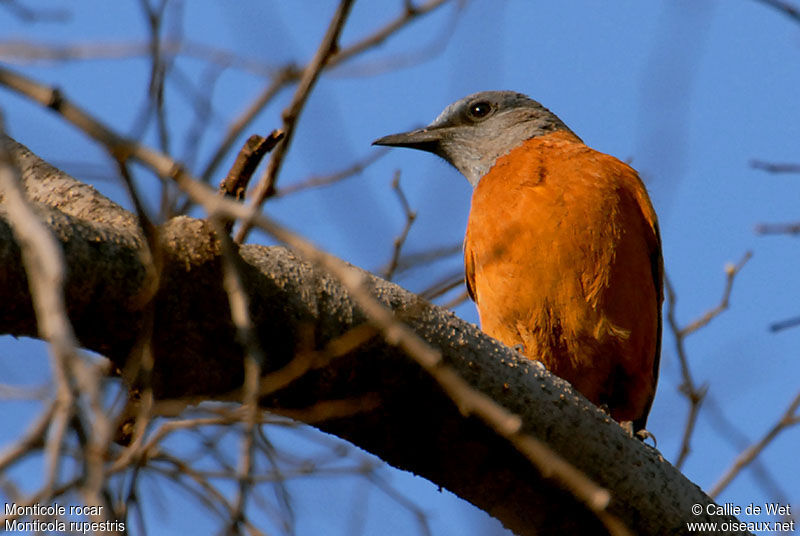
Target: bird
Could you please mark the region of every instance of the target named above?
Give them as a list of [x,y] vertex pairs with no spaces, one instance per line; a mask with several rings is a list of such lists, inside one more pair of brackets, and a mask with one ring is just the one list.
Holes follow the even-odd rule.
[[662,331],[663,265],[660,234],[656,214],[644,184],[632,166],[587,146],[564,122],[540,103],[523,94],[511,91],[482,91],[453,102],[427,127],[378,138],[373,145],[411,148],[433,153],[448,162],[466,177],[473,189],[464,245],[465,280],[468,292],[477,307],[482,331],[507,345],[520,349],[527,358],[539,361],[552,373],[570,382],[574,388],[616,420],[632,437],[653,437],[645,428],[657,385]]

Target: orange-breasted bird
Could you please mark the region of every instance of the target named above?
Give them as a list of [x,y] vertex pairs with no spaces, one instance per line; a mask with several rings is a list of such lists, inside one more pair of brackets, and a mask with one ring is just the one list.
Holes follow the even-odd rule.
[[620,160],[587,147],[556,115],[529,97],[512,91],[489,91],[472,94],[448,106],[428,127],[378,139],[373,144],[414,148],[438,154],[460,171],[474,187],[464,246],[466,285],[477,306],[483,331],[511,347],[520,345],[528,358],[541,361],[553,373],[565,379],[595,404],[602,407],[629,431],[646,437],[645,425],[656,389],[660,353],[663,264],[657,219],[646,190],[636,171]]

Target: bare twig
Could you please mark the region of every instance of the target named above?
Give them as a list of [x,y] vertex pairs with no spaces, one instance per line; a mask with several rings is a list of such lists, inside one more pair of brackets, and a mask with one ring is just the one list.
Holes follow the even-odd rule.
[[800,414],[797,413],[800,406],[800,392],[798,392],[783,414],[778,420],[767,432],[762,438],[739,454],[733,464],[711,489],[708,496],[715,497],[725,489],[735,477],[757,457],[783,430],[795,425],[800,424]]
[[33,9],[16,0],[4,0],[0,5],[22,21],[29,22],[42,22],[46,21],[53,22],[62,22],[67,20],[70,16],[69,11],[62,9]]
[[[198,76],[198,80],[194,81],[190,76],[183,72],[179,63],[174,63],[170,71],[170,80],[185,96],[185,101],[193,111],[191,124],[186,127],[182,142],[181,159],[189,168],[196,169],[199,155],[203,148],[202,141],[204,135],[210,131],[216,132],[212,124],[212,120],[219,120],[219,114],[215,112],[213,104],[215,87],[223,74],[223,70],[215,65],[207,66]],[[171,205],[169,217],[176,214]],[[176,200],[171,202],[174,206]]]
[[265,396],[285,387],[301,377],[309,371],[327,366],[332,361],[347,354],[372,339],[377,333],[373,327],[367,324],[363,324],[346,332],[328,343],[325,348],[319,351],[307,350],[300,351],[287,365],[262,377],[259,384],[259,396]]
[[[20,246],[21,256],[24,263],[40,336],[49,342],[56,385],[56,395],[50,423],[51,428],[45,440],[45,482],[39,493],[46,501],[51,498],[59,482],[63,445],[67,431],[72,426],[83,445],[85,454],[83,460],[85,471],[80,490],[87,504],[102,505],[103,471],[103,458],[111,438],[112,425],[104,410],[100,379],[104,371],[102,365],[92,362],[78,351],[78,343],[67,315],[62,286],[65,278],[65,266],[62,251],[47,226],[43,224],[25,198],[15,162],[4,141],[0,145],[0,185],[9,221]],[[86,419],[92,422],[88,431],[82,430],[83,405],[76,402],[84,396],[92,415]]]
[[[710,423],[717,431],[719,436],[738,451],[744,451],[752,442],[739,427],[738,419],[730,420],[713,396],[709,395],[706,399],[704,405],[705,414]],[[750,471],[754,479],[768,496],[772,497],[775,502],[788,503],[788,495],[776,480],[771,471],[765,464],[763,459],[755,458],[750,465]]]
[[[297,81],[309,69],[310,65],[300,68],[290,65],[286,66],[273,73],[271,82],[237,119],[231,123],[222,142],[200,175],[205,182],[209,181],[220,163],[238,137],[244,130],[286,85]],[[433,0],[419,6],[407,6],[403,13],[397,18],[367,37],[349,47],[337,50],[330,56],[324,68],[330,69],[371,48],[380,44],[398,31],[417,18],[434,10],[451,0]]]
[[56,408],[56,401],[50,401],[22,437],[15,442],[4,449],[0,454],[0,473],[5,473],[8,467],[35,448],[39,448],[45,444],[45,438]]
[[783,0],[757,0],[760,2],[776,9],[796,22],[800,22],[800,9],[797,7]]
[[392,187],[404,213],[405,219],[404,227],[398,237],[396,237],[393,243],[393,251],[392,256],[384,272],[384,278],[387,280],[392,280],[397,268],[402,248],[406,241],[411,227],[415,220],[417,215],[416,211],[411,210],[409,203],[400,185],[400,172],[398,169],[395,173],[392,183]]
[[464,285],[464,277],[463,270],[460,270],[455,273],[448,274],[421,292],[420,295],[425,299],[431,301],[441,296],[454,289]]
[[729,307],[729,301],[733,286],[734,281],[737,275],[752,256],[752,252],[748,251],[743,256],[736,264],[727,264],[725,267],[726,281],[722,296],[718,305],[706,312],[702,316],[681,329],[679,334],[684,337],[706,326],[712,320],[718,316]]
[[397,18],[355,44],[341,50],[334,54],[329,63],[329,67],[332,68],[382,43],[401,29],[416,19],[439,8],[452,0],[430,0],[422,4],[414,6],[412,2],[406,2],[404,11]]
[[[293,139],[295,128],[308,97],[326,63],[338,48],[338,40],[354,0],[340,0],[339,5],[319,46],[312,60],[304,71],[291,102],[282,114],[284,138],[272,153],[268,166],[253,194],[251,205],[259,208],[267,198],[274,194],[275,187],[284,158]],[[250,221],[244,221],[236,236],[236,242],[243,243],[251,227]]]
[[414,517],[422,534],[428,536],[432,535],[427,516],[424,511],[411,500],[393,487],[384,479],[377,474],[372,466],[366,465],[362,473],[370,482],[384,493],[391,499],[399,504],[409,511]]
[[242,202],[251,177],[264,155],[270,151],[283,137],[283,132],[275,130],[266,138],[255,134],[250,136],[238,155],[227,175],[220,185],[220,191],[224,194]]
[[118,170],[128,191],[129,196],[136,212],[138,223],[147,242],[147,248],[143,248],[140,254],[142,258],[142,263],[146,268],[145,280],[142,285],[140,294],[137,298],[137,304],[143,308],[150,302],[157,292],[160,280],[162,261],[157,228],[148,214],[128,166],[124,159],[117,159]]
[[428,250],[401,256],[398,262],[397,273],[399,274],[420,267],[428,265],[458,254],[462,254],[464,246],[460,243],[444,246],[436,246]]
[[331,185],[361,174],[364,170],[387,153],[389,151],[372,151],[368,156],[348,167],[339,171],[324,175],[313,175],[302,181],[279,188],[275,192],[274,197],[282,197],[302,191]]
[[57,483],[60,467],[62,444],[73,408],[75,396],[73,365],[77,358],[77,341],[66,315],[66,308],[63,300],[62,287],[64,276],[64,264],[61,251],[47,228],[37,217],[25,199],[17,169],[5,144],[0,142],[0,187],[11,224],[21,248],[22,257],[26,270],[39,331],[42,338],[49,341],[56,384],[56,399],[53,411],[52,430],[46,441],[46,480],[41,492],[48,499]]
[[[252,122],[257,116],[278,93],[286,85],[291,81],[296,80],[298,75],[295,67],[288,66],[278,72],[270,83],[240,117],[233,121],[229,126],[222,141],[200,174],[201,179],[205,182],[210,182],[217,169],[239,136]],[[187,206],[183,206],[182,211],[186,210]]]
[[750,166],[754,168],[777,174],[782,173],[800,173],[800,164],[792,163],[775,163],[758,160],[750,160]]
[[334,419],[339,419],[376,410],[381,406],[383,399],[376,393],[369,393],[361,396],[339,399],[330,399],[317,402],[310,406],[299,409],[275,409],[276,413],[299,421],[311,424],[329,422]]
[[800,234],[800,222],[795,223],[779,224],[759,224],[755,226],[755,233],[764,235],[769,234],[784,234],[795,235]]
[[[375,328],[368,324],[361,324],[332,339],[322,350],[300,349],[291,361],[281,368],[260,377],[258,384],[258,396],[262,397],[284,388],[310,371],[327,366],[334,360],[344,356],[373,339],[378,333]],[[154,415],[169,416],[177,415],[191,403],[196,401],[192,399],[178,400],[172,399],[158,401],[153,408]],[[222,401],[241,402],[244,396],[244,389],[238,388],[226,393],[215,395],[215,400]],[[141,451],[145,451],[150,447],[144,446]]]
[[249,479],[253,465],[253,449],[254,433],[260,410],[258,406],[258,393],[259,379],[266,359],[258,342],[249,313],[249,301],[242,283],[240,261],[236,252],[236,248],[219,218],[212,218],[212,223],[222,244],[223,262],[223,284],[228,296],[232,320],[237,330],[237,339],[243,346],[245,351],[244,366],[244,378],[242,404],[246,412],[245,426],[242,431],[239,462],[237,470],[238,482],[237,493],[230,519],[232,529],[237,529],[245,519],[245,508],[251,484]]
[[[216,514],[223,520],[230,519],[233,513],[233,507],[222,492],[204,476],[182,459],[166,453],[159,453],[152,461],[149,468],[152,471],[160,472],[168,476],[170,480],[182,486],[199,500],[203,504],[209,507],[209,511]],[[193,482],[198,488],[191,487],[188,482]]]
[[453,298],[447,302],[443,303],[442,306],[446,309],[452,309],[458,306],[470,298],[467,290],[463,290],[463,291]]
[[[283,137],[283,131],[275,130],[266,138],[255,134],[250,136],[238,155],[227,175],[220,185],[220,192],[239,201],[243,201],[251,177],[265,154],[272,150]],[[227,235],[231,232],[234,222],[229,220],[224,222],[224,230]]]
[[680,448],[675,464],[680,470],[690,451],[690,442],[693,434],[699,411],[708,389],[706,384],[698,386],[693,379],[685,346],[685,338],[703,327],[728,308],[734,280],[736,276],[746,263],[752,256],[752,252],[746,252],[740,261],[734,265],[729,263],[725,268],[726,282],[719,304],[705,313],[699,318],[684,327],[679,326],[676,316],[676,295],[669,279],[665,277],[665,285],[667,300],[667,323],[674,336],[677,354],[681,369],[682,382],[678,390],[687,397],[690,405],[685,425]]
[[773,332],[776,332],[795,327],[800,325],[800,316],[788,319],[778,322],[771,324],[769,329]]
[[160,0],[157,7],[150,6],[150,0],[140,0],[140,5],[144,14],[150,36],[149,42],[150,70],[148,89],[148,94],[150,105],[150,109],[155,111],[159,147],[164,153],[170,154],[170,140],[167,126],[164,96],[165,83],[171,61],[164,56],[161,46],[161,29],[167,2]]
[[148,167],[162,179],[169,180],[195,182],[182,165],[165,154],[124,137],[65,97],[60,90],[52,88],[0,66],[0,84],[21,94],[51,109],[103,146],[115,160],[122,162],[132,159]]
[[[134,58],[151,55],[151,42],[115,42],[111,41],[61,44],[49,44],[8,40],[0,43],[0,58],[9,63],[17,64],[118,59]],[[189,57],[206,62],[221,69],[237,69],[259,76],[274,76],[277,70],[275,66],[267,64],[259,60],[242,57],[236,53],[221,49],[205,43],[182,40],[172,40],[168,38],[161,42],[161,50],[167,55]]]
[[[381,74],[411,67],[433,59],[445,51],[454,33],[455,26],[461,14],[461,7],[464,3],[457,3],[448,24],[442,26],[437,35],[431,35],[428,43],[421,43],[414,49],[408,48],[402,52],[370,60],[363,60],[338,67],[332,76],[341,77],[358,77],[377,76]],[[421,14],[418,8],[412,6],[405,11],[406,15],[411,14],[416,17]],[[436,2],[440,5],[444,2]]]

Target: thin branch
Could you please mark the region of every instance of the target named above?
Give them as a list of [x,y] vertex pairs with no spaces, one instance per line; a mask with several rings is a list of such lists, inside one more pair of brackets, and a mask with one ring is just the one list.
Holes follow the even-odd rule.
[[[149,56],[151,52],[151,42],[115,42],[107,41],[96,43],[45,44],[35,42],[9,41],[0,42],[0,58],[7,62],[16,64],[97,60],[113,60]],[[243,57],[235,53],[203,43],[182,40],[178,41],[167,38],[161,44],[162,53],[175,57],[182,56],[204,61],[221,69],[237,69],[259,76],[274,76],[277,70],[275,66],[266,64],[258,60]]]
[[8,523],[21,517],[26,508],[34,505],[47,503],[77,488],[81,481],[81,477],[75,477],[51,490],[40,490],[28,496],[25,500],[15,501],[17,506],[11,513],[0,516],[0,526],[4,526]]
[[[283,131],[273,130],[271,134],[266,138],[255,134],[250,136],[238,155],[227,175],[220,185],[220,192],[238,201],[243,201],[250,179],[264,156],[276,146],[284,136]],[[234,221],[224,221],[224,230],[226,235],[231,232]]]
[[154,359],[152,348],[152,338],[155,320],[155,305],[153,301],[160,285],[163,266],[163,251],[158,229],[148,215],[134,179],[126,162],[118,157],[117,165],[137,215],[138,225],[145,237],[146,247],[142,247],[140,254],[145,273],[140,292],[135,300],[142,313],[142,326],[137,334],[136,341],[129,356],[127,365],[122,373],[128,384],[127,402],[122,412],[116,419],[116,430],[114,439],[122,444],[133,441],[134,445],[140,444],[150,420],[154,398],[152,386]]
[[[310,64],[302,68],[291,65],[286,66],[273,73],[271,82],[237,119],[231,123],[226,132],[225,137],[200,175],[203,181],[209,182],[217,168],[236,140],[258,115],[286,85],[297,81],[310,68]],[[380,44],[398,31],[417,18],[434,10],[451,0],[434,0],[417,7],[408,6],[400,16],[375,32],[350,47],[334,51],[328,59],[325,69],[330,69],[371,48]],[[183,206],[182,213],[186,211],[187,207]]]
[[15,0],[3,0],[0,5],[17,18],[27,23],[46,22],[66,22],[70,17],[70,12],[64,9],[36,9],[30,8],[19,1]]
[[470,297],[467,290],[464,290],[452,299],[442,304],[442,307],[446,309],[452,309],[460,305],[466,301],[470,299]]
[[[260,409],[258,405],[260,380],[266,357],[259,343],[249,312],[249,298],[243,284],[241,260],[236,247],[228,234],[231,230],[230,221],[212,216],[211,221],[221,242],[223,259],[223,285],[228,296],[232,322],[236,328],[238,341],[244,348],[244,378],[241,401],[246,413],[241,438],[239,462],[236,473],[238,482],[237,492],[230,520],[230,530],[238,532],[240,524],[245,520],[245,510],[252,483],[250,479],[253,468],[253,448]],[[275,147],[285,135],[282,131],[273,131],[269,137],[251,136],[225,179],[219,187],[222,192],[241,200],[251,176],[264,154]]]
[[388,151],[371,151],[368,156],[358,161],[344,169],[325,175],[313,175],[302,181],[295,183],[276,189],[275,193],[272,197],[284,197],[301,191],[328,186],[361,174],[367,168],[382,157],[388,153]]
[[675,307],[676,299],[674,291],[668,278],[665,276],[665,285],[668,307],[667,321],[675,339],[676,351],[681,369],[682,382],[678,389],[689,401],[689,410],[687,415],[678,456],[675,465],[680,470],[690,451],[690,443],[701,405],[706,395],[708,388],[707,384],[697,386],[692,377],[685,348],[684,337],[680,335],[680,329],[675,318]]
[[158,453],[158,445],[168,436],[174,432],[202,426],[229,425],[236,422],[240,422],[243,416],[243,412],[240,407],[238,412],[232,411],[227,413],[209,417],[182,419],[175,419],[163,422],[138,448],[128,448],[117,457],[107,471],[111,475],[129,468],[134,463],[143,464]]
[[[443,26],[438,35],[432,35],[430,41],[419,46],[413,50],[409,49],[397,54],[370,60],[362,60],[357,64],[353,64],[337,68],[334,76],[341,77],[359,77],[374,76],[411,67],[433,59],[445,51],[454,33],[454,29],[460,15],[464,2],[457,2],[458,6],[454,10],[449,24]],[[405,25],[412,20],[405,17],[416,17],[422,14],[421,10],[423,6],[415,7],[409,2],[402,20]],[[438,8],[445,2],[434,2]],[[370,46],[378,46],[373,41]],[[430,2],[424,6],[430,6]]]
[[463,270],[460,270],[455,273],[449,274],[442,278],[438,281],[431,285],[419,294],[426,300],[432,301],[456,288],[463,286],[465,281]]
[[62,290],[63,281],[65,276],[63,255],[50,231],[39,219],[26,201],[20,182],[19,173],[12,156],[5,143],[0,142],[0,188],[12,227],[20,246],[36,317],[39,335],[49,342],[56,385],[56,397],[51,424],[53,429],[46,440],[45,457],[46,476],[42,494],[49,499],[57,482],[60,469],[62,443],[73,408],[75,398],[73,369],[77,351],[77,340],[67,317]]
[[56,88],[52,88],[0,66],[0,84],[25,96],[60,114],[65,120],[105,147],[113,158],[122,162],[132,159],[148,167],[162,179],[168,180],[196,182],[181,164],[163,153],[121,136],[107,125],[66,98],[64,94]]
[[[268,197],[274,194],[275,187],[282,164],[293,139],[295,128],[309,95],[325,65],[338,48],[338,40],[353,4],[353,0],[340,0],[339,5],[319,46],[312,60],[304,71],[291,102],[282,114],[284,138],[276,147],[272,154],[267,168],[253,194],[250,204],[255,207],[260,207]],[[244,221],[236,236],[236,243],[243,243],[251,227],[250,221]]]
[[[326,367],[334,360],[347,355],[359,347],[371,341],[378,333],[375,328],[367,324],[360,324],[328,342],[324,348],[320,350],[301,348],[291,360],[284,366],[260,377],[258,385],[258,396],[263,397],[285,388],[302,377],[308,372]],[[185,399],[160,400],[153,408],[154,415],[169,416],[177,415],[190,404],[198,402],[190,397]],[[243,397],[243,389],[237,388],[226,393],[219,393],[214,396],[215,400],[221,401],[240,402]]]
[[722,296],[718,305],[708,311],[699,318],[684,327],[680,331],[680,335],[685,337],[706,326],[729,307],[729,301],[735,278],[744,266],[752,257],[752,252],[747,251],[739,261],[735,264],[727,264],[725,267],[726,281]]
[[[713,396],[709,395],[704,404],[705,415],[711,426],[717,430],[718,435],[736,450],[741,451],[748,447],[751,442],[747,436],[740,428],[738,419],[732,420],[728,418]],[[755,458],[749,468],[754,480],[758,483],[765,494],[772,497],[774,502],[786,503],[788,495],[774,477],[769,467],[765,466],[764,459]]]
[[398,17],[362,40],[350,46],[339,51],[330,59],[329,68],[332,68],[362,53],[383,43],[390,37],[416,19],[439,8],[452,0],[429,0],[429,1],[417,6],[410,2],[406,2],[404,12]]
[[14,443],[6,447],[0,454],[0,473],[5,473],[9,466],[14,463],[34,449],[42,447],[45,443],[45,438],[56,408],[56,401],[50,401],[36,419],[29,427],[25,434]]
[[800,325],[800,316],[796,317],[773,323],[769,326],[770,331],[775,332],[781,331],[785,329],[789,329]]
[[796,22],[800,23],[800,9],[793,5],[783,0],[756,0],[762,3],[772,7]]
[[150,35],[149,44],[150,70],[148,88],[148,95],[151,109],[155,111],[159,147],[164,153],[170,154],[170,140],[167,125],[164,96],[165,82],[171,61],[164,57],[161,45],[161,28],[167,3],[163,0],[155,8],[150,5],[149,0],[140,0],[140,5],[145,17]]
[[[26,200],[20,183],[21,179],[13,155],[7,148],[8,138],[3,137],[0,147],[0,186],[9,221],[20,246],[22,260],[25,268],[40,336],[49,342],[56,385],[56,397],[50,422],[51,430],[45,440],[45,482],[39,493],[48,501],[59,481],[64,438],[71,423],[85,446],[85,476],[80,485],[86,504],[102,505],[103,469],[103,454],[107,449],[111,436],[111,424],[103,409],[100,377],[102,373],[101,366],[90,361],[78,351],[77,339],[67,315],[63,291],[65,268],[63,253],[50,230],[38,217]],[[74,426],[81,423],[82,406],[76,402],[82,395],[86,397],[91,413],[91,429],[88,434]]]
[[[152,462],[163,462],[172,468],[163,468],[157,463],[151,463],[149,470],[163,473],[172,481],[187,490],[209,508],[207,509],[216,514],[223,520],[230,519],[233,513],[233,507],[228,501],[223,493],[199,472],[180,458],[162,452],[153,458]],[[192,482],[199,487],[194,489],[188,482]]]
[[366,465],[362,473],[367,480],[393,500],[411,513],[417,522],[420,531],[423,535],[432,536],[432,534],[426,513],[410,499],[390,485],[385,479],[376,474],[374,468],[370,465]]
[[777,224],[758,224],[755,228],[755,232],[762,235],[773,234],[783,234],[796,235],[800,234],[800,222],[795,223]]
[[284,388],[310,371],[328,366],[333,360],[346,355],[374,338],[377,333],[373,327],[367,324],[361,324],[330,341],[322,350],[316,351],[309,349],[302,350],[285,366],[262,377],[259,383],[259,396],[265,396]]
[[338,399],[329,399],[316,402],[310,406],[299,409],[278,409],[274,410],[277,414],[312,425],[327,422],[373,411],[381,407],[383,400],[378,393],[369,393],[361,396]]
[[[297,78],[296,68],[291,65],[280,70],[275,76],[272,81],[246,110],[243,114],[231,123],[226,131],[225,136],[200,174],[201,180],[209,182],[237,139],[267,105],[278,93],[286,85]],[[184,206],[181,210],[185,212],[188,207]]]
[[713,498],[720,494],[740,472],[759,456],[762,451],[783,431],[788,428],[795,425],[800,424],[800,414],[798,414],[798,408],[800,408],[800,392],[798,392],[783,414],[778,420],[767,432],[762,438],[739,454],[733,464],[711,489],[708,495]]
[[265,154],[272,150],[283,137],[283,131],[273,130],[267,138],[255,134],[250,136],[242,148],[227,175],[220,185],[220,192],[239,201],[243,201],[248,184],[255,170]]
[[253,449],[254,433],[260,410],[258,406],[258,391],[259,379],[266,359],[258,341],[249,313],[249,301],[247,293],[243,286],[240,262],[235,246],[226,231],[225,226],[217,217],[211,219],[222,245],[223,261],[223,285],[228,296],[231,318],[236,328],[238,341],[245,349],[242,405],[246,412],[241,438],[239,462],[237,470],[238,486],[231,517],[231,528],[236,530],[245,519],[245,509],[251,484],[249,479],[253,465]]
[[395,173],[392,183],[392,187],[404,213],[405,219],[404,227],[398,237],[394,238],[392,256],[383,275],[384,279],[391,281],[397,269],[401,251],[406,241],[411,228],[417,216],[416,211],[411,210],[409,203],[400,185],[400,172],[398,169]]
[[734,265],[730,264],[725,266],[726,282],[719,304],[685,327],[680,327],[676,317],[676,305],[677,297],[669,279],[665,277],[665,285],[667,301],[667,323],[673,335],[676,347],[676,353],[680,363],[682,382],[678,390],[689,400],[689,409],[682,437],[681,444],[675,465],[680,469],[683,465],[690,452],[690,442],[693,435],[700,408],[708,390],[708,384],[698,386],[693,379],[685,346],[685,338],[705,326],[728,308],[735,277],[752,256],[752,252],[746,252],[740,261]]
[[403,255],[398,261],[397,274],[403,273],[413,269],[429,265],[452,256],[459,254],[463,254],[463,245],[460,243],[444,246],[436,246],[430,249],[424,251]]

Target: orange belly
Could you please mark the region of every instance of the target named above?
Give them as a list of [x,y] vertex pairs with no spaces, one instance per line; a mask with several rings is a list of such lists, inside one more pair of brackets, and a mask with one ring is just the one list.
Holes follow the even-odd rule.
[[468,287],[477,305],[483,331],[510,346],[521,344],[528,358],[539,360],[552,372],[566,379],[595,404],[605,404],[617,421],[635,421],[643,429],[655,390],[660,340],[660,317],[662,278],[660,243],[655,215],[645,189],[634,169],[616,159],[588,148],[570,133],[559,132],[529,140],[499,159],[474,189],[465,243],[465,261]]

